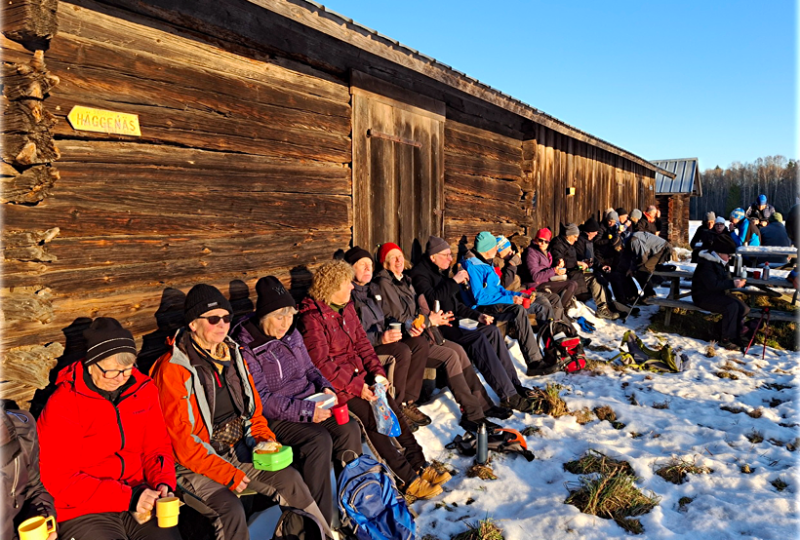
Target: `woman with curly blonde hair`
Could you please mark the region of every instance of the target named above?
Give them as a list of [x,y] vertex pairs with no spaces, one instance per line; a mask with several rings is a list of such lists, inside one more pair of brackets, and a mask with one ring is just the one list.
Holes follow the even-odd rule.
[[395,401],[387,395],[387,399],[401,426],[401,434],[396,438],[406,451],[400,454],[389,437],[379,433],[370,403],[376,399],[373,388],[378,381],[388,385],[385,372],[361,324],[351,300],[352,282],[354,275],[352,267],[345,261],[335,260],[324,264],[315,273],[309,295],[300,304],[299,327],[313,363],[333,386],[340,404],[347,403],[349,410],[361,420],[374,447],[402,482],[405,494],[418,499],[432,498],[442,492],[441,484],[450,478],[450,474],[437,472],[434,468],[427,465],[422,449],[406,424]]

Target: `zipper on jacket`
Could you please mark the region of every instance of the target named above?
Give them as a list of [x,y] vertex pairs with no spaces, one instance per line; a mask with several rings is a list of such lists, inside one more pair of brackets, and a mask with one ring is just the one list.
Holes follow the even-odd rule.
[[218,388],[222,388],[223,386],[220,379],[218,374],[216,370],[213,370],[213,371]]
[[11,490],[11,497],[14,502],[14,508],[17,509],[19,508],[19,504],[16,498],[16,490],[18,485],[20,468],[20,460],[22,456],[21,453],[14,460],[14,479]]
[[120,480],[125,477],[124,476],[125,466],[124,460],[121,455],[117,452],[115,452],[115,454],[119,459],[121,463],[121,467]]
[[[279,372],[279,376],[282,381],[283,378],[282,369],[281,364],[279,360],[272,350],[270,353],[275,361],[277,365]],[[290,348],[290,353],[294,354],[293,353],[293,352]]]

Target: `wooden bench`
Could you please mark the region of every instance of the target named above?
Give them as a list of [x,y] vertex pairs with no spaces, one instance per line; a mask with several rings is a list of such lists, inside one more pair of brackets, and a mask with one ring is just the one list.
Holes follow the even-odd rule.
[[[707,313],[712,313],[697,306],[689,301],[676,300],[663,298],[650,298],[644,302],[649,305],[656,305],[662,307],[669,308],[684,309],[690,311],[697,311]],[[770,321],[800,322],[800,311],[794,314],[787,312],[770,310]],[[747,316],[749,318],[760,318],[762,313],[762,309],[752,309]],[[666,317],[665,318],[665,325],[668,325]],[[667,315],[671,314],[670,310]]]

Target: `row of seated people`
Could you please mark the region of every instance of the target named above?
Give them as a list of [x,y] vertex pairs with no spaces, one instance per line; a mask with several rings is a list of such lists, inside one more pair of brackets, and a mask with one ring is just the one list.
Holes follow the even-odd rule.
[[[462,304],[456,277],[440,272],[453,257],[443,239],[432,238],[429,244],[429,275],[421,277],[442,307],[431,312],[424,295],[417,295],[406,274],[389,270],[405,268],[400,249],[382,249],[383,269],[376,275],[379,293],[360,294],[371,280],[372,257],[357,247],[347,252],[347,261],[331,260],[316,271],[308,297],[298,305],[275,276],[258,280],[256,311],[231,329],[233,311],[227,298],[215,287],[199,283],[188,292],[184,306],[185,325],[169,341],[171,350],[155,363],[149,376],[137,370],[135,339],[116,319],[97,317],[84,333],[88,347],[85,358],[64,368],[58,375],[57,387],[38,419],[42,496],[49,503],[36,505],[34,512],[58,516],[58,535],[67,538],[179,538],[177,528],[160,528],[149,517],[157,500],[181,491],[184,501],[212,521],[217,538],[249,538],[245,513],[237,495],[248,488],[276,499],[280,505],[301,509],[315,518],[330,535],[333,517],[331,463],[335,474],[362,452],[360,427],[354,420],[339,425],[328,410],[304,398],[320,392],[332,395],[360,420],[372,446],[397,476],[400,489],[412,500],[438,496],[450,475],[430,466],[411,429],[431,422],[416,406],[424,367],[443,367],[452,393],[462,411],[461,427],[474,430],[481,423],[498,428],[488,417],[507,419],[514,410],[531,411],[530,390],[520,383],[503,338],[492,318]],[[375,383],[391,384],[376,351],[395,357],[394,396],[387,398],[401,425],[400,451],[391,439],[379,433],[371,405]],[[294,466],[274,472],[255,469],[252,454],[275,441],[293,446]],[[473,358],[502,401],[494,404],[473,369]],[[481,321],[474,331],[458,326],[455,313]],[[401,322],[400,332],[388,325]]]

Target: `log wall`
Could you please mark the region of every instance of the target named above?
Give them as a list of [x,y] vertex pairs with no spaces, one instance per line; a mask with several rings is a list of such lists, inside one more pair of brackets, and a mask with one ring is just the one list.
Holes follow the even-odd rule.
[[674,194],[670,195],[659,195],[657,198],[657,206],[661,212],[662,220],[662,237],[666,238],[674,246],[687,246],[689,242],[688,230],[689,232],[690,195]]
[[[208,282],[242,297],[242,282],[252,290],[256,278],[272,273],[302,288],[307,271],[350,243],[352,222],[351,183],[350,97],[348,83],[308,67],[270,58],[240,55],[165,25],[133,17],[117,17],[111,8],[88,9],[61,2],[57,16],[59,28],[46,53],[48,72],[60,79],[58,89],[33,98],[46,104],[42,128],[27,139],[49,130],[59,147],[58,173],[13,176],[14,189],[8,189],[10,170],[4,169],[5,220],[4,311],[7,325],[2,340],[5,360],[47,343],[64,343],[65,330],[98,315],[119,319],[139,339],[160,327],[154,315],[172,290],[187,291],[194,283]],[[75,131],[65,118],[74,104],[139,115],[141,138]],[[32,54],[17,42],[3,40],[5,61],[25,66]],[[25,102],[13,93],[15,72],[5,76],[6,111]],[[14,148],[5,145],[5,167],[14,166],[24,146],[22,136]],[[27,158],[38,164],[56,159],[55,151]],[[37,384],[7,396],[26,401]],[[48,351],[49,362],[62,355],[58,347]]]

